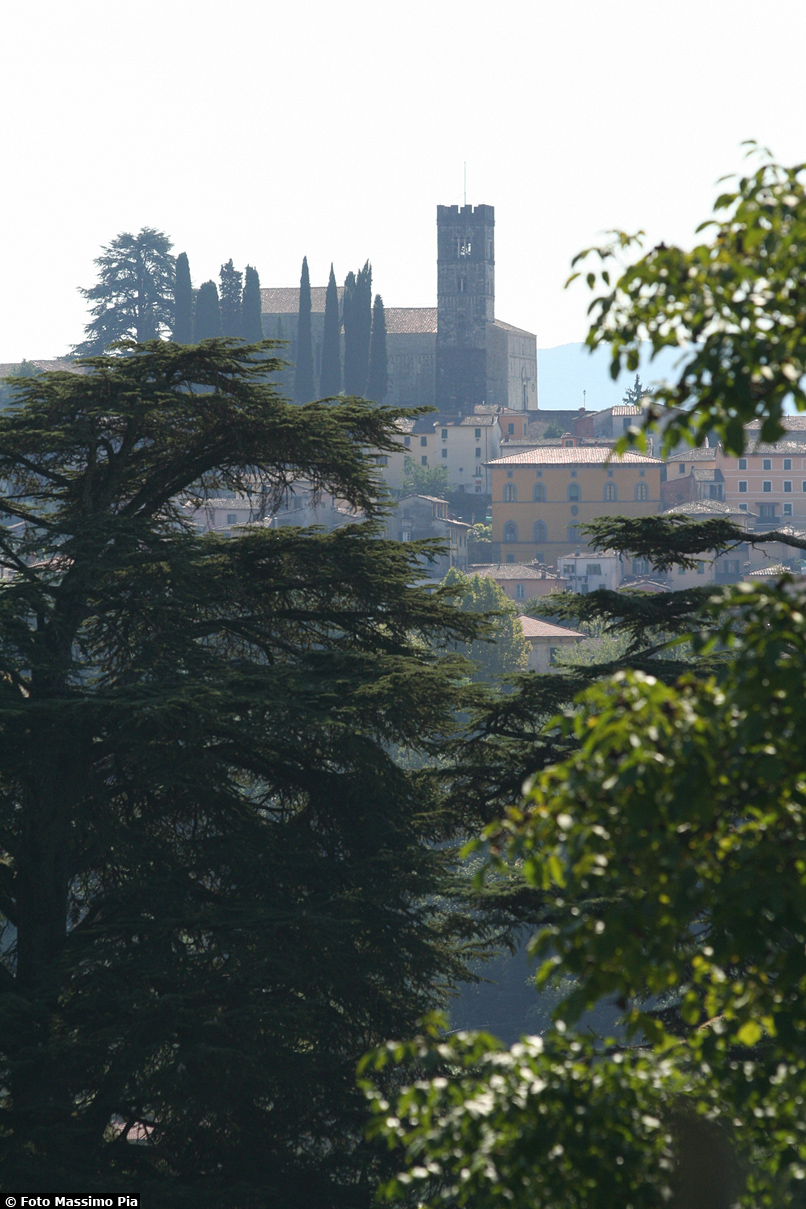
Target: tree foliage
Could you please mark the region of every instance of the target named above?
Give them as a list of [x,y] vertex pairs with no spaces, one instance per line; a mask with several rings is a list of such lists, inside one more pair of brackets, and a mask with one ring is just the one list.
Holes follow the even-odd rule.
[[254,267],[247,265],[244,276],[244,285],[241,303],[241,334],[248,343],[258,343],[263,340],[262,317],[262,304],[259,273]]
[[490,621],[489,634],[475,639],[462,650],[476,667],[478,679],[489,681],[525,670],[529,649],[514,604],[491,577],[479,575],[467,576],[455,568],[450,568],[443,581],[444,586],[458,589],[457,606],[464,611],[488,617]]
[[404,477],[402,487],[403,494],[419,494],[440,496],[447,492],[449,485],[447,468],[442,465],[430,466],[418,465],[411,456],[404,456]]
[[73,351],[82,356],[103,352],[114,342],[128,338],[140,341],[155,339],[168,333],[174,325],[174,295],[175,265],[168,236],[153,228],[145,227],[136,235],[126,232],[115,237],[94,262],[98,269],[98,282],[93,286],[79,290],[89,303],[91,318],[85,327],[85,339]]
[[367,388],[367,397],[380,403],[384,400],[388,387],[388,373],[385,313],[382,298],[377,294],[373,305],[371,339],[369,354],[369,368]]
[[242,337],[242,286],[243,274],[235,268],[232,259],[220,267],[220,294],[221,334],[226,337]]
[[311,292],[307,257],[302,262],[299,297],[296,360],[294,386],[294,398],[297,403],[309,403],[315,395],[313,353],[311,322]]
[[344,390],[349,395],[362,396],[366,395],[369,368],[372,316],[372,269],[368,260],[358,274],[350,273],[345,282],[343,308],[343,315],[345,342],[344,367]]
[[210,280],[200,286],[196,298],[194,317],[194,342],[198,344],[203,340],[220,338],[222,333],[221,322],[221,315],[218,291],[214,281]]
[[[401,748],[434,760],[454,733],[463,703],[463,663],[448,649],[476,634],[479,619],[416,585],[427,544],[384,542],[373,523],[379,487],[372,451],[396,448],[401,413],[355,401],[294,407],[278,397],[266,376],[272,346],[210,341],[197,347],[155,342],[86,362],[86,374],[56,373],[15,381],[16,403],[0,417],[0,568],[0,846],[0,1163],[4,1187],[69,1186],[104,1195],[134,1187],[160,1205],[367,1205],[384,1159],[363,1140],[363,1103],[355,1086],[355,1062],[368,1045],[407,1031],[466,973],[461,952],[482,944],[485,924],[468,910],[468,887],[457,871],[451,840],[469,821],[442,804],[432,777],[405,769],[391,754]],[[296,479],[346,500],[371,519],[329,534],[257,524],[231,539],[197,535],[185,501],[252,492],[257,518],[278,504]]]
[[177,344],[190,344],[193,339],[193,292],[188,257],[184,252],[177,256],[174,289],[174,314],[172,338]]
[[342,375],[340,337],[341,324],[338,295],[333,265],[331,266],[326,295],[319,394],[324,398],[338,395],[342,388]]

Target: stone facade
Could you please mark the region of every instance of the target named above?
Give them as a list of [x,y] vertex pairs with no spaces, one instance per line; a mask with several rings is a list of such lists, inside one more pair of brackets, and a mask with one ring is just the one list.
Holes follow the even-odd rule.
[[488,401],[488,329],[494,322],[494,207],[485,205],[473,206],[437,206],[438,258],[438,278],[437,289],[438,323],[436,350],[436,404],[443,414],[472,414],[474,407]]

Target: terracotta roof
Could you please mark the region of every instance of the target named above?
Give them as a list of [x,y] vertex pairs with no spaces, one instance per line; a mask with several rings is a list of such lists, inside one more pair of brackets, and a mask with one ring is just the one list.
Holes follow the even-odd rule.
[[[263,314],[297,314],[299,310],[299,286],[295,287],[277,287],[261,288],[261,310]],[[313,313],[324,313],[327,287],[323,286],[311,286],[311,307]],[[340,303],[343,295],[343,287],[336,287]]]
[[580,632],[538,619],[521,615],[519,619],[523,630],[524,636],[528,639],[551,638],[566,638],[583,639],[587,636]]
[[493,467],[512,464],[531,465],[564,464],[604,464],[609,463],[661,465],[661,459],[628,451],[620,457],[615,457],[610,446],[599,446],[588,445],[572,447],[554,447],[542,446],[491,461],[487,464]]
[[746,450],[744,456],[749,456],[774,455],[784,453],[792,453],[798,456],[804,456],[804,444],[800,441],[781,439],[780,441],[768,444],[759,443]]
[[525,564],[507,563],[499,564],[473,564],[468,567],[468,573],[496,579],[517,580],[556,580],[560,577],[552,572],[542,570],[540,566]]
[[418,308],[393,308],[385,309],[385,317],[387,334],[397,335],[402,334],[437,334],[437,307],[420,307]]
[[639,416],[643,414],[642,410],[639,406],[621,404],[612,406],[610,410],[612,416]]
[[[781,418],[785,428],[790,431],[806,431],[806,416],[800,415],[788,415]],[[745,427],[749,431],[758,430],[761,426],[761,420],[750,421]]]
[[789,572],[789,568],[779,563],[749,572],[746,578],[777,578]]
[[703,461],[711,461],[715,460],[717,452],[716,447],[701,446],[703,447],[692,448],[686,451],[671,455],[667,460],[670,462]]

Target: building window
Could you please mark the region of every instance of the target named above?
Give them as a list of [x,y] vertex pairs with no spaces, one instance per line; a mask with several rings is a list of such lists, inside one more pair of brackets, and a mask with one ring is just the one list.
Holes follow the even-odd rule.
[[573,483],[568,486],[567,493],[567,497],[569,501],[578,501],[580,498],[580,487],[578,483]]
[[703,562],[698,562],[696,571],[697,575],[705,575],[705,566]]
[[550,646],[549,649],[549,661],[551,665],[555,665],[557,655],[561,647],[555,646]]
[[515,502],[517,499],[517,487],[512,483],[506,483],[504,487],[503,498],[504,502]]
[[444,427],[441,431],[441,436],[443,440],[446,440],[448,436],[448,429]]
[[636,483],[635,492],[635,500],[641,502],[647,501],[649,497],[648,486],[645,482]]
[[685,465],[684,463],[680,463],[678,469],[678,473],[680,474],[684,474],[685,472]]
[[411,443],[411,439],[408,435],[404,437],[404,443],[405,447],[410,447]]
[[785,458],[783,463],[783,467],[784,471],[792,470],[792,462],[791,458]]
[[738,482],[738,489],[739,493],[746,493],[748,486],[748,482],[743,480]]
[[718,500],[722,500],[722,484],[709,484],[709,498]]
[[481,438],[481,429],[477,427],[474,431],[474,436],[477,441]]
[[482,453],[481,449],[480,447],[476,447],[475,452],[475,458],[477,459],[481,459]]
[[783,488],[785,493],[791,493],[792,489],[792,481],[784,481]]
[[509,552],[506,556],[506,562],[509,563],[513,563],[514,561],[514,555],[510,553]]
[[427,445],[427,438],[428,437],[424,436],[420,438],[420,443],[422,447],[428,446]]
[[540,483],[534,483],[532,496],[533,502],[545,502],[546,498],[546,493],[544,484]]
[[546,525],[543,521],[539,520],[534,523],[532,538],[535,543],[543,543],[547,542],[547,529]]
[[515,472],[511,469],[507,469],[507,478],[512,480],[514,473]]
[[462,294],[466,293],[466,288],[467,284],[466,279],[463,277],[459,279],[459,292]]
[[[536,477],[541,478],[542,476],[542,468],[537,468],[536,471]],[[805,488],[803,489],[806,489],[806,485]]]
[[771,459],[765,457],[762,464],[762,469],[767,471],[771,470]]
[[441,452],[441,455],[443,459],[447,459],[448,455],[448,453],[447,448],[443,448]]
[[238,515],[233,513],[227,513],[227,524],[228,526],[237,524],[238,520]]
[[777,504],[765,504],[761,503],[759,507],[759,513],[760,519],[769,520],[775,520]]
[[740,511],[747,512],[748,510],[748,505],[745,503],[741,503],[739,506]]
[[763,483],[763,493],[770,493],[772,489],[771,481],[765,480]]
[[783,516],[792,516],[792,503],[783,503]]
[[577,472],[574,468],[570,472],[571,479],[572,478],[576,478],[577,476]]
[[427,455],[423,455],[421,458],[421,463],[423,466],[427,466],[428,462],[428,460]]
[[633,559],[632,568],[633,566],[633,575],[637,576],[646,575],[649,573],[650,567],[647,559],[637,558],[639,559]]
[[525,591],[524,584],[518,582],[515,586],[515,598],[520,600],[525,598]]
[[580,528],[578,524],[573,524],[568,526],[567,533],[567,540],[571,543],[578,543],[580,540]]
[[612,502],[617,500],[617,485],[613,482],[609,482],[605,484],[604,493],[604,500],[607,502]]
[[503,528],[503,542],[518,542],[518,534],[517,525],[512,521],[507,521]]
[[723,561],[724,574],[737,575],[740,573],[740,560],[729,560],[727,559]]
[[679,576],[685,575],[687,569],[683,566],[679,566],[677,572]]
[[586,569],[586,575],[588,578],[595,577],[601,577],[601,564],[587,564]]
[[747,470],[747,458],[739,458],[738,469],[741,470]]
[[640,467],[639,472],[639,476],[641,477],[645,477],[645,469]]
[[607,470],[607,475],[610,479],[614,477],[614,472],[611,468]]
[[507,425],[509,435],[514,435],[515,431],[515,427],[514,423],[508,423],[508,427]]

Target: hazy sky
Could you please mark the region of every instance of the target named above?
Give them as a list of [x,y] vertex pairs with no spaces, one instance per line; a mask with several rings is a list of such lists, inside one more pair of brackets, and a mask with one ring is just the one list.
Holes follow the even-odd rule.
[[222,260],[256,264],[264,286],[297,284],[303,253],[308,255],[313,283],[324,283],[333,259],[339,280],[369,257],[386,306],[435,304],[436,203],[461,203],[463,162],[467,161],[467,200],[496,206],[496,314],[536,332],[541,347],[583,339],[587,290],[562,290],[572,255],[609,227],[644,228],[651,240],[691,242],[694,228],[710,212],[717,177],[741,167],[740,141],[756,137],[786,163],[806,158],[806,111],[803,76],[806,0],[677,0],[671,5],[642,0],[409,0],[404,4],[363,0],[261,0],[74,0],[64,4],[17,0],[3,7],[0,86],[5,172],[0,264],[0,361],[56,356],[81,337],[86,307],[76,288],[94,282],[93,257],[116,233],[149,225],[164,229],[189,256],[194,285],[217,273]]

